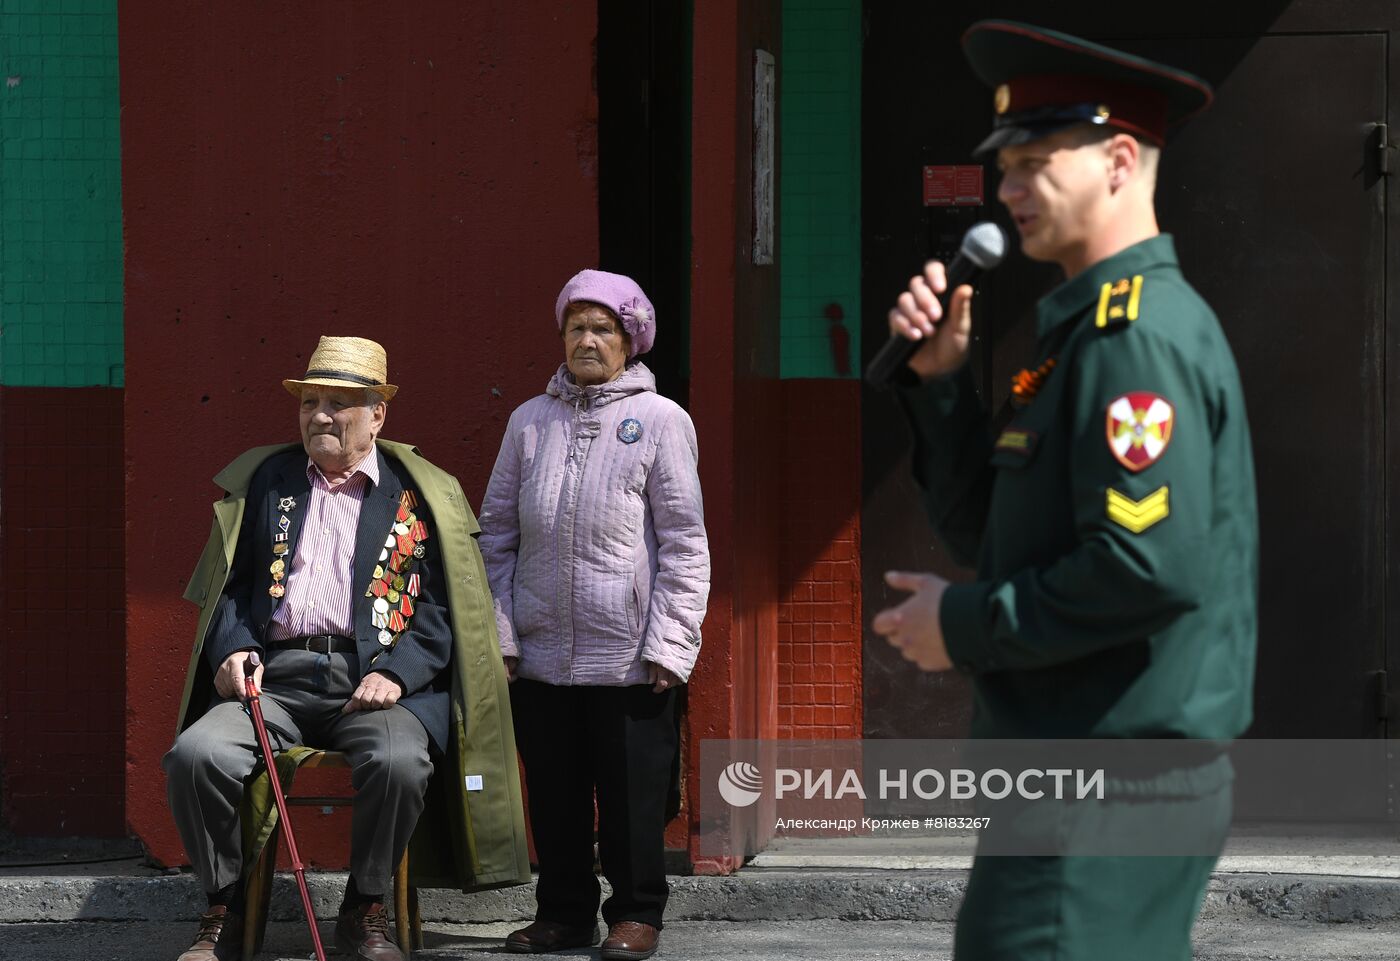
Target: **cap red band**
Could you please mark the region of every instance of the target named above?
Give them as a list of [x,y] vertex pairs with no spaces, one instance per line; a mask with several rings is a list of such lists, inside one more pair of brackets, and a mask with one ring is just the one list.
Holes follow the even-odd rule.
[[1107,124],[1139,135],[1159,146],[1165,142],[1168,108],[1166,96],[1160,92],[1134,85],[1117,83],[1104,78],[1067,75],[1034,75],[1017,77],[1008,82],[1009,96],[1006,113],[1010,118],[1023,111],[1082,103],[1102,105],[1109,109]]

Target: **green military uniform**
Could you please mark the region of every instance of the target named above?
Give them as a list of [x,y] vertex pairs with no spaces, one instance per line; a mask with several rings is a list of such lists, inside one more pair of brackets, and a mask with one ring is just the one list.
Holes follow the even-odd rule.
[[[977,580],[947,587],[939,615],[951,661],[974,680],[973,736],[984,738],[1234,738],[1250,721],[1256,633],[1257,513],[1249,431],[1238,371],[1215,314],[1180,274],[1172,239],[1162,234],[1134,245],[1076,275],[1040,301],[1036,323],[1040,355],[1018,380],[1012,416],[993,419],[981,405],[970,370],[899,392],[915,436],[914,468],[934,524],[954,554],[977,565]],[[1189,934],[1215,857],[978,857],[958,923],[958,959],[1189,959]],[[1047,105],[1034,83],[1015,89],[1016,57],[1033,60],[1036,74],[1053,73],[1069,42],[1078,45],[1061,74],[1093,74],[1106,49],[1023,25],[991,23],[975,26],[966,41],[976,70],[999,87],[997,109],[1003,118],[988,147],[1026,142],[1046,133]],[[1223,837],[1230,799],[1228,762],[1214,760],[1186,774]],[[1053,130],[1112,111],[1113,105],[1070,103],[1048,120]],[[1138,62],[1109,51],[1116,84],[1131,84]],[[1008,107],[1032,93],[1041,96],[1020,124]],[[1180,786],[1181,771],[1161,780]]]

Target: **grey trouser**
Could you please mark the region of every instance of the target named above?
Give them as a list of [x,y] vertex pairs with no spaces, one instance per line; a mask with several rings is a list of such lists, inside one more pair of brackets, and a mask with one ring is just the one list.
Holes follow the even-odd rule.
[[[355,688],[349,655],[286,650],[269,654],[263,680],[261,704],[274,752],[299,744],[344,752],[351,765],[354,794],[350,851],[351,873],[361,893],[387,894],[393,870],[407,845],[424,805],[425,789],[433,768],[428,751],[429,738],[419,719],[399,704],[387,710],[340,713]],[[256,736],[251,718],[237,700],[220,701],[180,735],[162,763],[167,774],[169,805],[187,852],[206,892],[213,893],[239,880],[242,868],[241,837],[238,810],[245,784],[255,765]]]

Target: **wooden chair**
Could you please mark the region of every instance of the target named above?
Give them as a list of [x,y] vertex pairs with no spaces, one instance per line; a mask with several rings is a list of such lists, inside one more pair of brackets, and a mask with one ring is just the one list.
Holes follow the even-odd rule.
[[[252,869],[246,874],[245,891],[246,901],[242,961],[251,961],[262,947],[280,837],[280,821],[274,828]],[[417,889],[408,881],[408,852],[406,848],[394,875],[393,905],[398,943],[407,957],[423,945]],[[298,769],[350,767],[343,752],[318,751],[302,761]],[[353,798],[349,796],[288,796],[285,802],[290,806],[351,806]]]

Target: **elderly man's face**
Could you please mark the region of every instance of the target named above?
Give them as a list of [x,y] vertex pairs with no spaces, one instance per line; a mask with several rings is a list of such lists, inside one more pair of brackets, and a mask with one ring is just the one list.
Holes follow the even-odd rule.
[[624,368],[630,349],[630,339],[623,330],[619,321],[610,311],[600,305],[581,303],[568,308],[563,330],[567,366],[579,386],[589,386],[608,382],[618,377]]
[[371,451],[385,419],[387,404],[374,393],[366,390],[321,386],[307,386],[302,389],[300,424],[304,446],[309,456],[324,473],[344,472],[355,466]]

